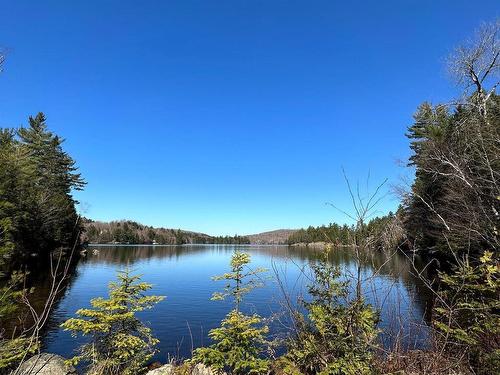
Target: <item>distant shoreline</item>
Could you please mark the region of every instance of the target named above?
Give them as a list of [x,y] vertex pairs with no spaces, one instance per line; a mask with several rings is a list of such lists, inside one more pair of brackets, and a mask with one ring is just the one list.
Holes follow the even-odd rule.
[[250,244],[205,244],[201,243],[185,244],[136,244],[112,243],[103,244],[99,243],[88,243],[87,246],[107,247],[118,246],[142,246],[159,247],[163,247],[196,246],[229,246],[254,247],[258,246],[263,247],[263,246],[274,247],[285,247],[294,246],[296,245],[280,244],[256,244],[258,243]]

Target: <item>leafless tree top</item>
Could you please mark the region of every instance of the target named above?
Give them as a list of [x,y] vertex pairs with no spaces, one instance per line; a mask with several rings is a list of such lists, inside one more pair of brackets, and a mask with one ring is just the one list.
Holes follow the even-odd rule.
[[476,92],[486,94],[485,90],[490,92],[494,91],[499,83],[500,69],[500,43],[499,39],[500,29],[500,17],[495,22],[484,24],[478,29],[473,38],[467,41],[456,49],[449,59],[449,68],[450,72],[460,85],[463,85],[468,90],[472,87]]

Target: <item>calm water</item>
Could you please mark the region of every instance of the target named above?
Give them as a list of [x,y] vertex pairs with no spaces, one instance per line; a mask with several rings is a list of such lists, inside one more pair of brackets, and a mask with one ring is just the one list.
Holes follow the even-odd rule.
[[[77,308],[88,307],[91,298],[107,296],[107,283],[115,278],[116,271],[129,265],[135,272],[143,275],[143,280],[154,285],[152,294],[168,296],[152,310],[141,313],[139,318],[149,323],[156,337],[160,339],[159,352],[155,359],[165,361],[168,356],[187,357],[193,348],[208,343],[207,332],[216,326],[230,309],[229,302],[209,301],[212,293],[223,288],[223,282],[211,281],[212,276],[226,271],[232,253],[237,247],[252,254],[252,267],[264,267],[270,270],[264,280],[265,286],[252,292],[245,301],[245,309],[249,312],[256,312],[265,317],[280,313],[283,299],[281,290],[273,275],[278,273],[288,293],[294,297],[303,294],[309,279],[308,266],[316,260],[317,254],[314,250],[279,246],[194,245],[187,246],[89,246],[100,250],[98,255],[90,254],[78,264],[76,272],[53,313],[44,341],[45,350],[69,357],[80,342],[59,328],[60,323],[73,316]],[[365,260],[363,274],[365,278],[381,267],[376,277],[364,283],[364,290],[369,301],[381,309],[381,326],[387,333],[401,329],[408,338],[406,341],[411,344],[423,345],[426,335],[424,319],[428,298],[424,288],[411,275],[409,265],[403,255],[395,255],[389,258],[378,253]],[[340,249],[335,251],[333,261],[348,273],[355,271],[355,263],[349,250]],[[272,335],[284,334],[284,325],[275,321],[270,323]],[[390,345],[392,335],[386,333],[382,338],[386,345]]]

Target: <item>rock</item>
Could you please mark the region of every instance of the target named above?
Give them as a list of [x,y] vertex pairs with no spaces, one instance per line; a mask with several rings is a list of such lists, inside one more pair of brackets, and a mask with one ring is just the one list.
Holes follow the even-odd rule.
[[[192,375],[214,375],[217,374],[208,367],[202,364],[198,364],[192,369],[191,374]],[[224,373],[221,375],[225,375],[225,373]]]
[[300,242],[302,243],[297,243],[289,245],[292,247],[306,247],[315,250],[321,250],[325,249],[328,244],[329,243],[323,242],[312,242],[308,243]]
[[[145,375],[175,375],[175,366],[171,365],[172,364],[167,364],[155,369],[148,371]],[[217,373],[213,371],[208,367],[202,364],[196,364],[191,370],[190,375],[216,375]],[[226,373],[222,373],[221,375],[226,375]]]
[[173,365],[169,364],[167,364],[153,370],[148,371],[146,374],[147,375],[173,375],[175,369]]
[[147,367],[147,371],[150,371],[161,367],[164,365],[161,362],[157,361],[150,363]]
[[54,354],[46,353],[41,353],[43,354],[33,356],[24,363],[22,365],[19,372],[20,375],[74,375],[78,374],[74,367],[70,365],[66,365],[65,362],[66,359],[58,355]]
[[327,244],[326,242],[312,242],[307,244],[307,247],[317,249],[325,249]]

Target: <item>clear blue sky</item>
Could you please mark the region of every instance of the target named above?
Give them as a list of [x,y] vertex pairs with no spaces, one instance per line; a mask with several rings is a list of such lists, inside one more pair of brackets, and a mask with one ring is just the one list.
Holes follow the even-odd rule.
[[[103,220],[129,218],[150,225],[189,229],[214,234],[252,233],[267,230],[345,221],[345,216],[324,204],[330,201],[348,210],[348,196],[341,170],[342,165],[352,180],[363,182],[370,171],[372,186],[387,177],[393,185],[407,172],[395,161],[408,158],[409,150],[404,134],[418,104],[425,100],[438,101],[454,97],[459,91],[448,79],[443,60],[455,45],[468,37],[481,21],[491,21],[500,14],[497,1],[78,1],[1,1],[0,45],[10,49],[4,71],[0,76],[0,127],[24,125],[29,114],[45,111],[50,128],[67,139],[65,147],[77,161],[89,186],[77,195],[88,218]],[[389,196],[380,206],[381,213],[398,206],[397,199]]]

